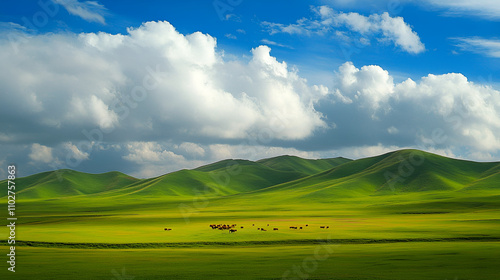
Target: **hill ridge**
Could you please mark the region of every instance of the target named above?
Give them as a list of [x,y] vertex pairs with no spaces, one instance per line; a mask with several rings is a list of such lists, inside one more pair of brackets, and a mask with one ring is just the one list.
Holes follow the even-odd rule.
[[237,194],[257,194],[267,193],[279,196],[276,192],[286,191],[297,197],[316,197],[321,200],[328,199],[333,196],[348,197],[363,195],[384,195],[411,192],[434,191],[470,191],[480,189],[493,189],[500,188],[500,162],[484,163],[446,157],[414,149],[403,149],[375,156],[352,160],[341,157],[322,159],[305,159],[290,155],[284,155],[253,161],[241,159],[226,159],[192,169],[185,169],[161,175],[153,178],[139,179],[117,171],[93,174],[67,169],[39,173],[17,179],[21,188],[16,191],[27,199],[60,198],[78,196],[112,196],[137,195],[147,197],[172,196],[184,197],[197,196],[225,196]]

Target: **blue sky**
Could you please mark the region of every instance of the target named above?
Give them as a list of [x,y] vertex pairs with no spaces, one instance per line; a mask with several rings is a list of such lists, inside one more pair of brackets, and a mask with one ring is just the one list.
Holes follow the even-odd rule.
[[140,1],[21,0],[3,2],[0,14],[0,56],[4,70],[0,72],[0,101],[8,108],[0,113],[0,164],[15,163],[27,174],[60,168],[69,168],[89,172],[121,171],[140,177],[149,177],[184,168],[190,168],[229,157],[255,159],[285,154],[314,158],[340,156],[355,158],[374,155],[400,148],[417,148],[449,156],[482,161],[500,160],[500,34],[500,9],[494,1],[396,0],[251,1],[229,0],[203,1]]

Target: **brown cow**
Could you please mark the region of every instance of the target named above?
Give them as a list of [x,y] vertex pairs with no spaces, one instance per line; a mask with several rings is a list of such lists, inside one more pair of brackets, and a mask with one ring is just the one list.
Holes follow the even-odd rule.
[[275,231],[279,229],[277,228],[273,228],[274,231],[275,229]]
[[164,231],[169,231],[173,229],[168,228],[164,228]]
[[324,229],[325,227],[326,226],[321,226],[319,227]]
[[266,229],[262,228],[261,227],[261,231],[268,231]]
[[230,229],[229,232],[232,233],[238,231],[235,229]]

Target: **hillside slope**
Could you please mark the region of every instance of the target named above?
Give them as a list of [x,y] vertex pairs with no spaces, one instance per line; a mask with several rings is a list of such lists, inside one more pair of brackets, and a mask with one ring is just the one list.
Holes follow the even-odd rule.
[[271,198],[313,201],[330,201],[335,198],[345,198],[365,196],[374,196],[435,191],[461,192],[483,190],[500,190],[500,162],[482,163],[448,158],[416,150],[401,150],[377,156],[355,160],[341,158],[310,160],[292,156],[281,156],[257,161],[241,160],[225,160],[190,170],[183,170],[148,179],[139,179],[117,172],[111,172],[100,174],[90,174],[69,170],[62,170],[37,174],[16,179],[16,192],[24,199],[47,199],[82,196],[113,197],[117,196],[152,197],[156,198],[164,197],[221,196],[241,194]]
[[336,158],[322,159],[313,160],[300,158],[295,156],[285,156],[287,155],[264,159],[260,160],[256,162],[277,170],[287,171],[291,171],[300,172],[308,175],[312,175],[335,167],[348,162],[352,161],[352,160],[340,157]]
[[52,171],[37,174],[21,178],[16,179],[16,193],[21,197],[26,199],[39,198],[53,198],[93,194],[123,188],[123,187],[140,181],[139,179],[130,176],[119,172],[111,172],[99,174],[91,174],[65,169],[64,170]]
[[379,195],[391,195],[403,193],[434,191],[453,191],[483,188],[500,190],[500,172],[499,163],[483,163],[453,159],[416,150],[402,150],[378,156],[351,161],[323,172],[294,181],[264,189],[253,195],[258,195],[283,198],[296,199],[304,198],[318,200],[330,200],[334,198],[343,198]]

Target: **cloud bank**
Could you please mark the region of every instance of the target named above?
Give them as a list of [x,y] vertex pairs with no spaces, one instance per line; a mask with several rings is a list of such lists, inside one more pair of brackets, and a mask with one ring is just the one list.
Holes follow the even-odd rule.
[[[272,129],[274,139],[302,139],[312,135],[315,130],[325,126],[321,114],[314,109],[314,103],[326,93],[323,87],[311,86],[284,62],[280,62],[270,54],[271,49],[266,46],[255,47],[251,52],[252,57],[249,62],[226,61],[222,53],[217,51],[215,38],[199,32],[187,35],[180,34],[169,22],[148,22],[137,28],[128,30],[128,35],[100,33],[66,34],[49,34],[26,37],[16,43],[18,55],[13,55],[13,49],[8,39],[0,42],[0,58],[5,66],[0,71],[0,83],[5,94],[0,95],[0,102],[7,108],[0,113],[4,126],[10,118],[23,119],[25,128],[22,132],[11,131],[9,135],[11,141],[43,139],[47,141],[71,141],[82,136],[82,130],[91,131],[95,129],[133,138],[164,137],[169,138],[174,133],[178,138],[209,137],[216,139],[242,139],[265,129]],[[54,137],[47,136],[44,131],[52,131]]]

